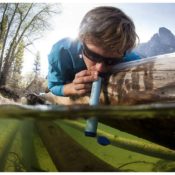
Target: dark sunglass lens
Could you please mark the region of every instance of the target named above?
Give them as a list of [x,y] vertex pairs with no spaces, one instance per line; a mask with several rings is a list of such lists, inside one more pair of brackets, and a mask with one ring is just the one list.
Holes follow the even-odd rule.
[[100,58],[102,57],[97,54],[93,52],[84,44],[83,47],[83,51],[84,55],[92,61],[97,62],[101,62],[104,61]]
[[108,59],[106,59],[105,62],[105,64],[110,65],[112,65],[116,63],[116,60]]
[[110,65],[114,65],[120,63],[122,63],[123,59],[124,58],[114,58],[116,59],[112,58],[111,59],[107,59],[105,60],[105,64]]
[[97,62],[103,62],[107,65],[114,65],[118,63],[121,63],[123,58],[114,58],[104,57],[92,51],[87,47],[85,43],[83,43],[83,53],[86,57],[92,61]]

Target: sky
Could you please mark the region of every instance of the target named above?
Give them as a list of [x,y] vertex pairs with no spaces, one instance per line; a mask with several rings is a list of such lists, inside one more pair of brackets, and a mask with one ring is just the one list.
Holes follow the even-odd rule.
[[[147,42],[154,34],[158,32],[159,27],[165,27],[172,31],[175,35],[175,3],[167,3],[163,2],[159,3],[112,3],[79,3],[66,3],[62,2],[62,13],[59,15],[51,19],[52,27],[53,30],[46,32],[43,38],[35,42],[34,45],[29,49],[34,53],[39,50],[41,57],[41,75],[46,76],[47,74],[48,64],[47,60],[49,52],[50,52],[53,45],[55,43],[62,38],[67,37],[75,38],[78,32],[78,28],[81,21],[86,12],[95,7],[104,5],[107,6],[114,6],[119,8],[124,11],[127,15],[131,17],[134,22],[136,27],[136,31],[140,39],[140,42]],[[24,74],[32,71],[33,61],[34,56],[30,52],[26,51],[25,54],[23,73]]]

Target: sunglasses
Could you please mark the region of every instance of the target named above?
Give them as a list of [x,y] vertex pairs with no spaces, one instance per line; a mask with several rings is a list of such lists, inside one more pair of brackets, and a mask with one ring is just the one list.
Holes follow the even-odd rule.
[[[119,57],[121,58],[113,57],[105,57],[98,54],[92,51],[87,47],[85,43],[83,43],[83,54],[89,59],[94,62],[98,62],[99,63],[103,62],[107,65],[114,65],[122,62],[123,61],[123,57]],[[126,54],[122,55],[124,56]]]

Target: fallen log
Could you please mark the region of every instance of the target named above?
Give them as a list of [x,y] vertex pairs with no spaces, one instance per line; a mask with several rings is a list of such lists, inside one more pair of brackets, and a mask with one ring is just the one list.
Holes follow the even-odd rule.
[[120,64],[115,66],[112,71],[113,73],[106,82],[104,92],[105,96],[107,96],[109,103],[114,105],[119,104],[131,105],[138,104],[143,104],[153,102],[168,102],[175,101],[175,54],[165,54],[167,55],[162,55],[144,59],[136,61]]

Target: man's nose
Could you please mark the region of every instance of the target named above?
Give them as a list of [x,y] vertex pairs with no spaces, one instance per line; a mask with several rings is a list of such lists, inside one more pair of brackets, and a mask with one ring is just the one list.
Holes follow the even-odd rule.
[[99,62],[101,63],[96,63],[96,70],[99,72],[103,72],[104,66],[105,66],[104,62]]

